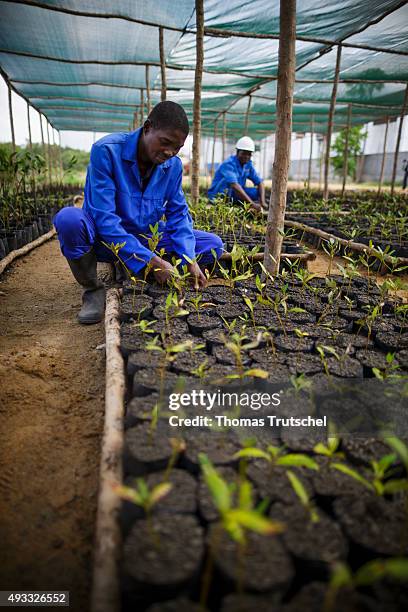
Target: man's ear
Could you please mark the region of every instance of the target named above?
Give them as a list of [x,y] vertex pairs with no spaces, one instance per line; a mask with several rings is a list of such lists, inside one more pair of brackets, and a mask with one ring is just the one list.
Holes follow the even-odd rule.
[[151,121],[148,119],[146,119],[143,125],[143,130],[144,134],[146,134],[151,131],[151,130],[153,127]]

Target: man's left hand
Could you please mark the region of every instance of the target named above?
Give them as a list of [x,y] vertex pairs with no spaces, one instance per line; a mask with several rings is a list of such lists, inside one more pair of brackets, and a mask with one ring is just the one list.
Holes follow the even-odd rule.
[[191,276],[191,281],[193,284],[195,289],[203,289],[207,284],[207,280],[205,276],[201,270],[197,262],[193,262],[187,265],[188,270]]

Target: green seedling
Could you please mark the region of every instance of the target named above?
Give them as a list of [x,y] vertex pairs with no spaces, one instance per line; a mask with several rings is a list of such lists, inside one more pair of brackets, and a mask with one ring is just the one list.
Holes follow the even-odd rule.
[[316,349],[321,359],[325,372],[328,377],[330,377],[330,374],[326,357],[326,353],[327,353],[334,356],[337,360],[341,360],[338,354],[334,348],[330,346],[322,345],[318,345],[317,344]]
[[312,523],[319,522],[319,515],[302,482],[292,471],[288,470],[287,475],[293,489],[300,501],[303,506],[309,513],[310,519]]
[[255,459],[265,459],[270,465],[272,469],[277,466],[294,467],[304,467],[309,469],[318,470],[318,465],[312,458],[307,455],[298,453],[288,453],[284,454],[285,448],[268,445],[266,451],[256,447],[246,447],[237,452],[233,457],[235,459],[246,459],[250,458]]
[[378,461],[370,461],[372,474],[370,480],[364,477],[356,470],[342,463],[332,463],[331,467],[349,476],[366,488],[377,495],[382,496],[408,490],[408,479],[391,479],[395,472],[393,465],[398,457],[393,453],[384,456]]
[[200,601],[201,605],[205,605],[208,595],[211,578],[214,555],[218,549],[220,536],[223,530],[233,541],[238,543],[238,561],[237,582],[238,592],[242,592],[243,562],[246,551],[247,533],[251,531],[264,536],[270,536],[280,533],[284,530],[284,524],[271,520],[263,515],[265,504],[254,507],[252,487],[248,480],[242,479],[238,482],[237,503],[234,502],[233,494],[237,487],[236,483],[229,483],[223,479],[205,454],[200,453],[199,458],[201,470],[204,480],[220,518],[217,528],[214,532],[207,563],[204,571]]
[[340,249],[340,245],[336,239],[330,237],[330,240],[322,240],[322,247],[324,251],[329,257],[329,263],[328,268],[326,273],[329,277],[331,275],[332,267],[334,258]]
[[335,459],[344,459],[344,453],[338,451],[340,444],[341,440],[339,436],[338,436],[332,423],[329,423],[329,430],[326,444],[319,442],[314,446],[313,451],[317,454],[322,455],[329,458],[331,461]]
[[394,378],[400,378],[400,371],[401,373],[400,367],[398,363],[395,359],[395,353],[387,353],[386,358],[386,368],[383,370],[373,367],[372,371],[376,378],[383,381],[387,379]]
[[389,578],[394,581],[399,581],[406,582],[408,579],[408,559],[403,557],[385,558],[375,559],[361,566],[353,573],[352,569],[346,564],[341,562],[336,563],[332,568],[328,589],[326,593],[323,612],[332,612],[335,608],[335,604],[341,589],[355,590],[361,587],[367,587],[385,578]]

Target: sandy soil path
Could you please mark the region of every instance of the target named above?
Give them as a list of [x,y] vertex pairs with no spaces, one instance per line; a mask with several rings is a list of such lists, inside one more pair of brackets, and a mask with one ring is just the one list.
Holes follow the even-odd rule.
[[88,327],[78,326],[75,315],[81,301],[80,292],[59,249],[58,240],[54,239],[14,263],[0,280],[0,589],[71,590],[71,610],[86,612],[89,608],[89,597],[100,445],[103,423],[104,399],[104,348],[103,324]]

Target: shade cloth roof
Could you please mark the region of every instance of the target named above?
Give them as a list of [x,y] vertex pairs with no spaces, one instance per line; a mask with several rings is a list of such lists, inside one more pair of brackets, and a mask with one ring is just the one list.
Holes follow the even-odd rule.
[[[181,103],[192,120],[195,58],[195,4],[193,0],[159,0],[154,2],[143,0],[43,0],[39,2],[28,0],[0,1],[0,67],[13,88],[46,116],[55,128],[62,130],[113,131],[127,130],[132,124],[134,112],[141,103],[141,88],[146,89],[146,64],[148,64],[152,104],[159,102],[161,83],[159,44],[159,26],[163,26],[166,63],[167,98]],[[373,120],[400,115],[408,74],[408,3],[391,0],[297,0],[296,79],[293,116],[295,132],[309,132],[312,119],[315,131],[326,132],[338,42],[342,42],[342,58],[334,124],[335,130],[344,127],[347,121],[348,105],[352,103],[352,124],[360,124]],[[279,0],[205,0],[204,70],[202,92],[202,125],[204,133],[213,133],[215,120],[225,116],[228,137],[235,138],[243,133],[249,93],[252,97],[248,131],[257,139],[275,129],[278,60]]]

